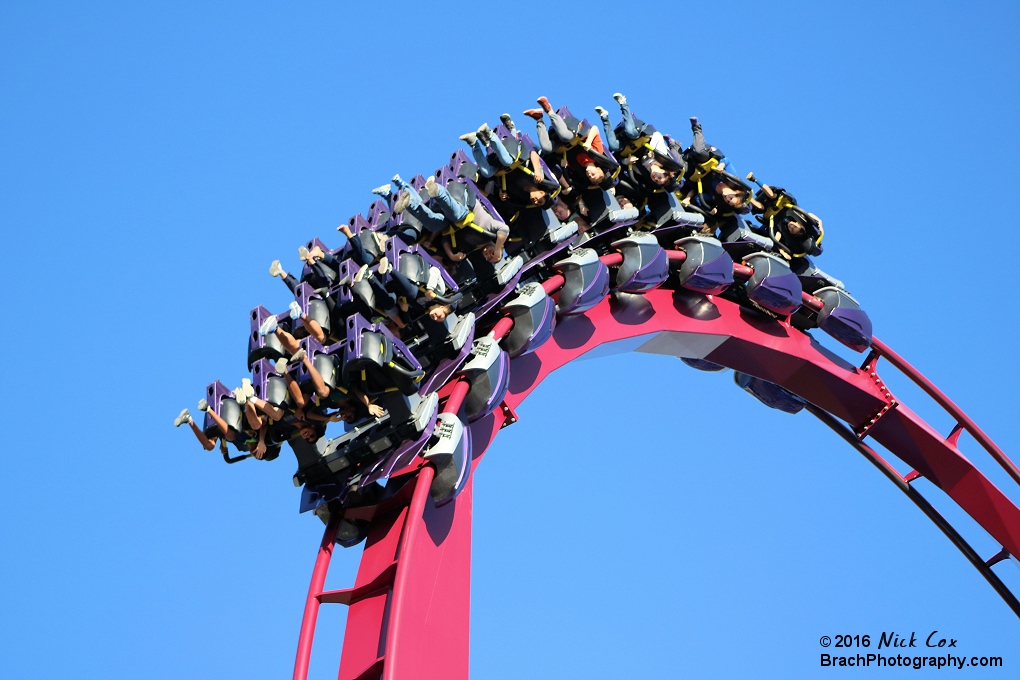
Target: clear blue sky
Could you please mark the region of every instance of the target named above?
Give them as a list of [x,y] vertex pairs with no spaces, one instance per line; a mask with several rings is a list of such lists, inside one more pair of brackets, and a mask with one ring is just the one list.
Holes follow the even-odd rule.
[[[320,522],[299,514],[290,453],[273,463],[227,466],[170,422],[214,378],[234,385],[244,374],[246,311],[258,304],[285,307],[288,291],[265,273],[272,258],[296,263],[295,247],[314,234],[335,242],[334,226],[369,205],[369,191],[398,171],[406,176],[436,168],[469,129],[532,106],[538,94],[586,115],[622,90],[638,115],[687,141],[691,114],[742,171],[788,188],[826,223],[824,268],[843,279],[871,314],[877,334],[922,369],[1018,459],[1016,229],[1007,210],[1018,202],[1018,10],[1015,3],[571,3],[564,5],[341,3],[20,3],[0,7],[0,223],[8,354],[0,392],[5,439],[0,471],[0,675],[11,678],[277,678],[289,675]],[[963,557],[886,479],[810,417],[769,412],[721,375],[700,374],[667,357],[625,355],[566,367],[521,408],[522,421],[502,434],[476,476],[472,651],[473,678],[817,678],[820,635],[945,630],[967,655],[1003,655],[1006,668],[968,673],[977,677],[1017,677],[1020,623]],[[314,678],[335,677],[344,613],[328,607],[322,614],[313,661]],[[924,481],[920,486],[986,557],[999,547]],[[945,433],[952,423],[887,369],[893,392]],[[352,581],[361,547],[337,556],[329,583],[341,588]],[[970,440],[963,447],[1015,501],[1020,493]],[[996,571],[1020,594],[1020,572],[1004,563]]]

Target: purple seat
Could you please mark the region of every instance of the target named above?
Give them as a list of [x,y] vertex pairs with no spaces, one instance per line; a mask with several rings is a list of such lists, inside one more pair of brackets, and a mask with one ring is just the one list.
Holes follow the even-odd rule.
[[556,313],[556,305],[539,283],[529,283],[521,287],[518,295],[507,303],[503,308],[503,312],[509,314],[515,325],[503,340],[502,345],[512,359],[534,351],[550,338],[555,327]]
[[382,394],[393,388],[405,395],[415,395],[424,376],[421,365],[406,346],[381,324],[371,324],[357,313],[347,319],[346,358],[342,373],[344,384],[351,385],[360,383],[368,396]]
[[[361,236],[362,232],[367,231],[381,231],[384,227],[372,225],[362,214],[358,214],[348,220],[348,225],[355,234]],[[362,237],[360,240],[364,249],[374,260],[378,260],[384,253],[378,249],[374,239]],[[345,252],[349,252],[349,246],[345,246]]]
[[448,166],[441,166],[434,174],[436,183],[442,186],[447,187],[449,183],[457,181],[460,179],[456,172],[455,172]]
[[388,203],[380,199],[373,202],[369,207],[368,220],[369,225],[375,229],[384,229],[388,226],[392,211]]
[[667,254],[653,235],[646,233],[633,235],[612,243],[612,247],[620,251],[625,259],[617,270],[616,283],[617,289],[629,293],[643,293],[659,287],[668,277],[669,271]]
[[307,242],[306,241],[305,247],[309,250],[311,250],[317,246],[325,253],[332,253],[333,251],[322,241],[318,237],[314,237],[314,238]]
[[259,335],[259,328],[269,317],[274,316],[268,309],[261,305],[251,310],[249,315],[250,325],[250,330],[248,338],[248,364],[249,368],[258,360],[264,358],[277,359],[287,355],[277,336],[272,333],[265,336]]
[[276,371],[275,362],[265,359],[261,359],[253,365],[251,370],[254,391],[256,396],[276,406],[282,406],[285,402],[289,402],[289,395],[285,378]]
[[[209,405],[210,409],[222,418],[230,428],[240,433],[243,426],[243,414],[241,406],[237,403],[231,390],[218,380],[206,386],[205,398]],[[203,421],[203,432],[210,437],[226,436],[222,433],[207,412]],[[238,444],[239,436],[235,436],[235,444]]]
[[862,352],[871,345],[872,335],[872,325],[869,317],[859,306],[858,302],[842,289],[834,287],[826,287],[815,291],[814,295],[824,303],[824,307],[818,314],[818,327],[843,344],[857,352]]
[[465,153],[463,149],[459,149],[451,154],[448,166],[453,173],[458,173],[462,165],[466,163],[473,164],[473,160]]
[[406,277],[413,283],[423,287],[426,283],[430,267],[436,267],[445,283],[448,292],[458,292],[458,286],[453,278],[437,260],[417,244],[408,246],[399,237],[392,237],[387,241],[386,252],[388,260]]
[[675,242],[676,247],[686,253],[686,258],[678,272],[680,283],[685,288],[706,294],[719,294],[733,283],[733,261],[725,251],[719,241],[713,238],[699,235],[680,239]]
[[600,261],[596,252],[589,248],[578,248],[569,257],[551,265],[564,276],[565,282],[559,294],[558,310],[559,314],[578,314],[586,312],[604,299],[609,294],[609,271],[605,264]]
[[478,165],[461,149],[458,150],[452,154],[448,166],[458,177],[474,180],[478,175]]
[[802,286],[800,280],[791,270],[788,264],[782,259],[774,255],[763,253],[756,253],[744,258],[744,263],[753,268],[755,272],[744,285],[749,299],[761,306],[782,316],[786,316],[794,312],[801,306],[802,294]]
[[301,283],[297,288],[295,292],[295,298],[301,308],[302,313],[319,324],[328,337],[330,333],[331,323],[328,306],[323,298],[323,294],[316,292],[308,283]]

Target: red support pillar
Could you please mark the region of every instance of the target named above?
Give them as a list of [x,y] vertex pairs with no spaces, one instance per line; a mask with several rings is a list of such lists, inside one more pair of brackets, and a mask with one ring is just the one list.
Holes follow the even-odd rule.
[[333,515],[326,526],[317,556],[311,579],[302,621],[293,676],[294,680],[306,680],[307,676],[320,601],[319,597],[323,591],[326,577],[334,548],[334,542],[341,517],[340,515]]

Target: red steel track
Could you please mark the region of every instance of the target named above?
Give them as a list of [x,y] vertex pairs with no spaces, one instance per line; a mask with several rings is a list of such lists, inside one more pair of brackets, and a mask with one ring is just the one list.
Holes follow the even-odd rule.
[[[550,373],[603,343],[648,335],[639,351],[703,359],[776,383],[807,400],[811,411],[880,469],[955,543],[1019,617],[1020,603],[989,567],[1010,555],[1020,555],[1020,510],[957,449],[960,432],[966,429],[1018,483],[1018,469],[964,413],[906,362],[877,339],[862,369],[848,363],[796,329],[746,310],[729,301],[689,292],[660,289],[641,295],[615,294],[584,314],[561,319],[551,339],[534,352],[511,361],[511,387],[500,409],[471,425],[473,470],[501,428],[516,422],[515,409]],[[323,591],[339,517],[334,516],[326,528],[313,573],[300,634],[294,679],[306,679],[319,603],[344,603],[349,609],[338,678],[344,680],[465,680],[468,676],[472,479],[455,500],[437,509],[428,494],[434,471],[425,463],[400,472],[418,477],[380,506],[347,510],[347,517],[372,521],[354,586],[340,591]],[[905,373],[959,422],[948,436],[941,435],[891,395],[875,369],[881,357]],[[954,500],[1003,547],[1001,552],[984,561],[910,483],[923,476]],[[904,477],[864,442],[874,439],[913,469]],[[441,395],[449,397],[455,385],[447,385]],[[453,399],[464,397],[461,386]]]

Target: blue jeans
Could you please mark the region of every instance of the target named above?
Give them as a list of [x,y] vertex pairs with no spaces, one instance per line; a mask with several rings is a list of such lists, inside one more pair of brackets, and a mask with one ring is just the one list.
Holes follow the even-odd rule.
[[424,204],[418,191],[406,181],[402,179],[395,182],[399,187],[410,195],[410,202],[407,209],[414,217],[420,221],[428,232],[432,233],[440,231],[446,226],[443,216],[431,210]]
[[[637,128],[635,121],[629,108],[629,104],[625,103],[620,105],[621,111],[623,115],[622,125],[625,136],[631,140],[635,140],[639,138],[640,134]],[[606,140],[609,150],[614,153],[619,152],[621,146],[607,115],[602,119],[603,123],[603,127],[606,134]]]
[[[496,171],[488,161],[488,155],[486,149],[477,138],[475,142],[471,147],[473,157],[479,167],[479,171],[484,177],[489,178],[493,177]],[[490,139],[490,145],[498,160],[501,165],[509,169],[513,164],[514,160],[506,149],[501,140],[493,135]]]
[[445,187],[438,185],[438,193],[435,198],[441,211],[450,222],[458,223],[465,219],[471,211],[465,206],[456,201]]

